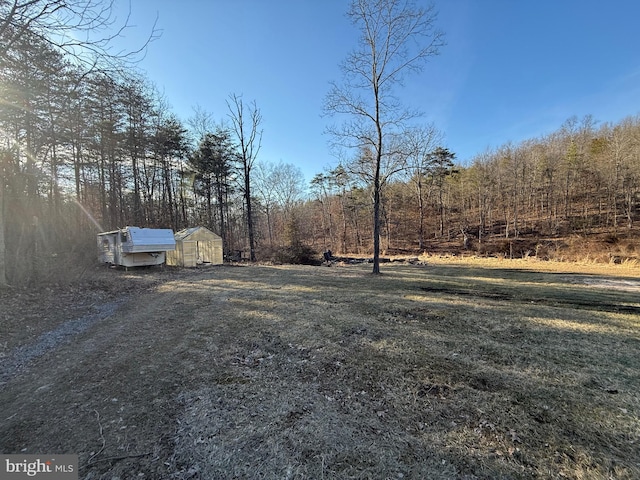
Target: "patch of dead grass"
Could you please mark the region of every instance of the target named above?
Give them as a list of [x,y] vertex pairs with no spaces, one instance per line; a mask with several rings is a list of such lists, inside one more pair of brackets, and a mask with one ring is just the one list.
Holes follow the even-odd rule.
[[[233,346],[218,362],[226,380],[182,394],[183,408],[174,456],[177,478],[389,478],[634,478],[640,475],[638,400],[638,317],[570,303],[588,286],[565,283],[550,273],[521,271],[506,281],[501,270],[473,265],[466,271],[450,265],[421,267],[385,266],[381,278],[361,274],[369,267],[321,268],[280,267],[251,269],[252,276],[229,280],[235,294],[220,325],[211,327],[209,334]],[[448,283],[495,295],[464,295],[454,287],[440,292],[435,287]],[[557,305],[529,300],[537,292],[565,300]],[[602,292],[610,301],[631,302],[624,292]]]

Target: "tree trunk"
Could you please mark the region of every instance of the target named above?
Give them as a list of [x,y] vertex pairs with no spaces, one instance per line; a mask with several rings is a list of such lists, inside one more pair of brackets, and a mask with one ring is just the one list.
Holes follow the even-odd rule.
[[225,210],[225,206],[226,204],[224,194],[224,190],[220,184],[222,182],[218,182],[218,186],[216,190],[219,215],[219,229],[220,235],[223,240],[223,258],[225,258],[228,253],[228,247],[226,239],[227,235],[226,236]]
[[256,259],[255,250],[254,229],[252,211],[250,188],[250,181],[249,170],[245,170],[245,195],[247,211],[247,224],[249,241],[250,253],[250,261],[255,263]]
[[7,286],[6,273],[5,252],[6,251],[4,221],[5,218],[4,213],[4,202],[5,178],[3,165],[0,164],[0,172],[4,173],[0,177],[0,287]]
[[346,193],[344,189],[340,197],[342,216],[342,251],[345,255],[348,252],[347,247],[347,219],[346,212],[345,197]]
[[374,216],[373,220],[374,224],[373,227],[373,267],[372,274],[380,274],[380,205],[381,201],[380,188],[381,190],[380,181],[381,151],[381,136],[380,134],[379,149],[376,153],[376,166],[373,189],[374,187]]
[[420,174],[419,175],[417,183],[417,190],[419,213],[419,249],[422,251],[424,248],[425,243],[424,242],[424,202],[422,190],[422,180]]

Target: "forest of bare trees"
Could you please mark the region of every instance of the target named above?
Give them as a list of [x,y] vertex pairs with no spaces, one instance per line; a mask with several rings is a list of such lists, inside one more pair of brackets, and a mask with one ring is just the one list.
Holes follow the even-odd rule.
[[[373,197],[380,195],[379,238],[383,253],[431,251],[453,245],[478,253],[493,253],[498,239],[505,255],[540,254],[545,241],[576,235],[607,234],[611,236],[634,233],[638,219],[638,195],[640,188],[640,116],[631,116],[613,124],[599,124],[593,117],[570,118],[553,133],[516,144],[509,143],[477,155],[469,164],[456,164],[455,145],[445,147],[435,126],[418,126],[394,135],[388,158],[378,158],[370,148],[362,147],[354,158],[318,174],[306,185],[300,169],[294,164],[272,163],[260,158],[261,120],[259,102],[243,103],[242,96],[228,94],[226,122],[212,122],[206,113],[195,111],[193,119],[178,119],[149,80],[131,68],[105,69],[85,64],[36,34],[8,35],[14,27],[5,25],[0,54],[0,224],[2,231],[0,246],[8,282],[16,285],[53,280],[62,270],[70,275],[95,263],[95,233],[129,225],[179,229],[203,224],[223,237],[226,258],[236,258],[240,251],[257,260],[281,259],[278,253],[287,250],[294,261],[329,248],[335,253],[368,256],[373,252]],[[374,189],[364,174],[373,160],[394,165],[393,173]],[[525,251],[513,251],[513,240],[535,238]]]
[[[640,117],[628,117],[615,124],[598,124],[590,115],[580,119],[573,117],[548,135],[516,144],[509,143],[478,155],[467,165],[454,164],[452,151],[436,145],[422,153],[424,160],[418,168],[408,166],[384,191],[382,227],[383,248],[388,252],[438,250],[443,244],[481,253],[494,249],[496,242],[504,247],[517,239],[531,239],[527,253],[531,255],[547,241],[572,236],[606,235],[610,239],[620,236],[633,237],[638,219],[638,196],[640,189]],[[355,176],[345,181],[344,166],[314,177],[312,193],[316,203],[307,205],[314,217],[323,219],[313,223],[317,228],[310,234],[316,244],[327,243],[342,251],[366,253],[370,251],[369,226],[366,221],[371,202],[365,184],[359,184]],[[498,253],[513,254],[508,250]]]

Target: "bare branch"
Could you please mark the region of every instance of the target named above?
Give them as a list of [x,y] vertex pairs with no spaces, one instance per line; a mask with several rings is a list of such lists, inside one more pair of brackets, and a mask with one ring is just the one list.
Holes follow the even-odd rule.
[[117,20],[114,14],[114,0],[30,0],[22,2],[2,0],[0,4],[0,47],[0,61],[10,61],[13,49],[21,42],[31,36],[45,42],[54,49],[67,55],[69,59],[81,64],[93,66],[99,64],[104,68],[119,69],[121,64],[133,64],[140,60],[150,42],[158,38],[161,32],[157,30],[157,16],[150,33],[145,42],[139,47],[131,51],[112,51],[113,41],[122,36],[126,29],[131,28],[130,21],[131,4],[125,22],[116,27]]

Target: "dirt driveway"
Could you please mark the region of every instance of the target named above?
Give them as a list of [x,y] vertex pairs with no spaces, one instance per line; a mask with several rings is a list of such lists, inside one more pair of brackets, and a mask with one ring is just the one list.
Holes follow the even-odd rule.
[[[139,472],[146,478],[168,478],[169,472],[167,463],[173,452],[173,440],[176,430],[177,399],[181,391],[200,379],[186,370],[183,361],[194,355],[192,325],[184,321],[205,300],[199,295],[186,296],[181,288],[163,288],[160,294],[148,275],[139,286],[129,279],[121,292],[112,284],[108,295],[101,295],[78,316],[59,323],[53,330],[37,335],[36,318],[26,319],[24,329],[36,329],[31,339],[19,336],[25,343],[4,354],[0,378],[4,382],[0,395],[0,451],[10,453],[77,453],[80,458],[81,478],[134,478]],[[45,304],[40,316],[69,304],[74,299],[64,298],[59,305],[53,296]],[[50,319],[54,324],[61,320],[54,314]],[[122,276],[124,272],[107,272],[115,276]],[[67,309],[64,314],[80,313]]]

